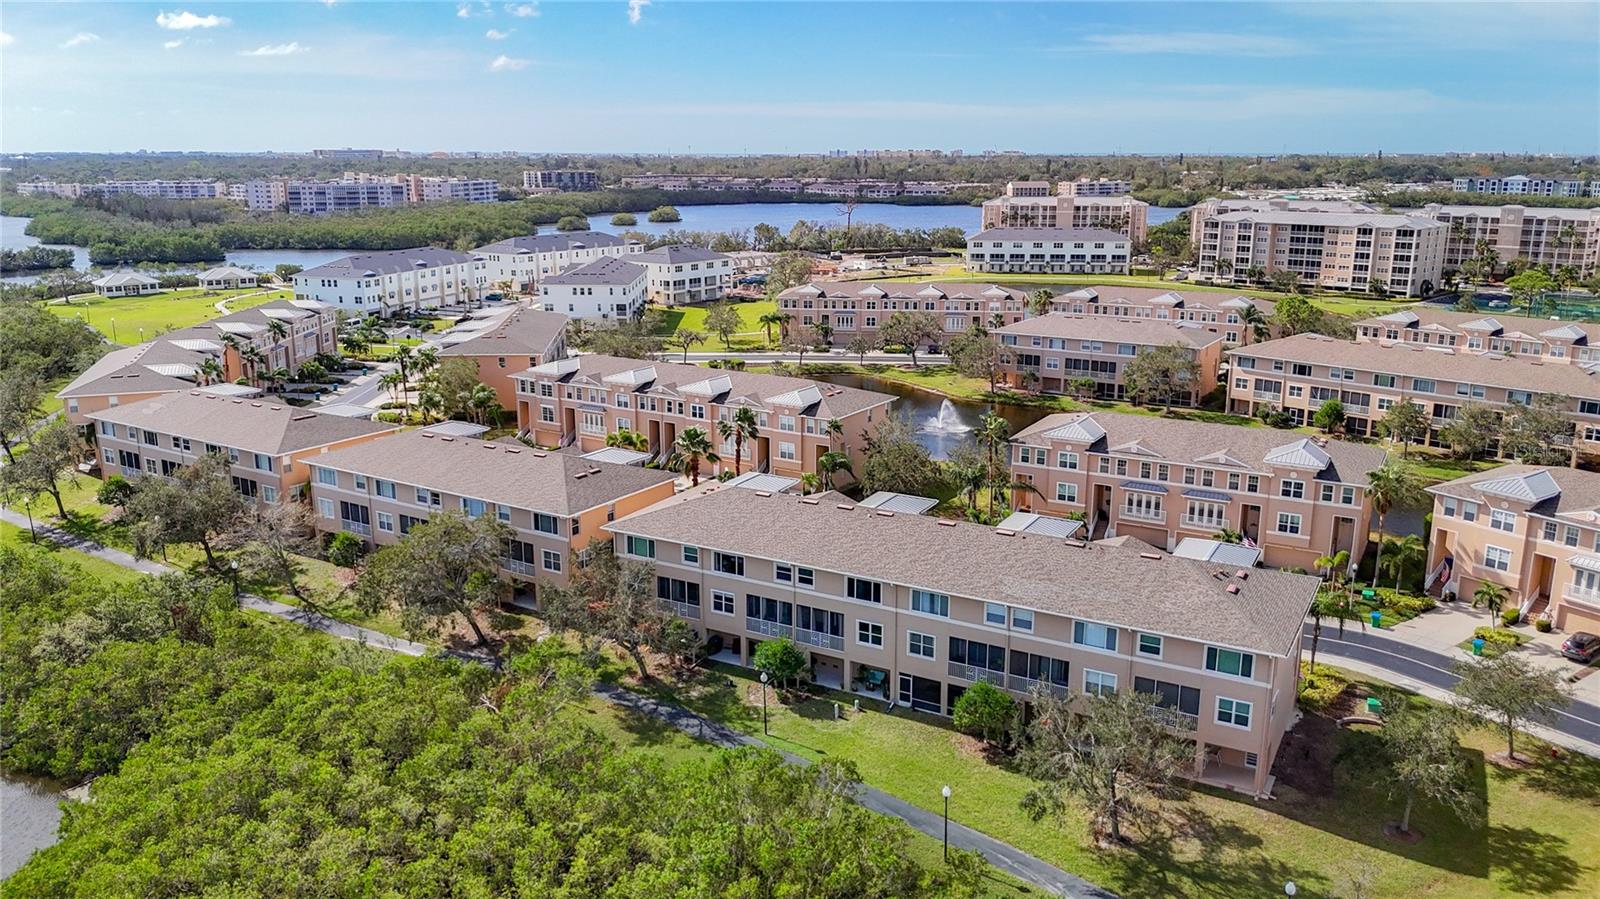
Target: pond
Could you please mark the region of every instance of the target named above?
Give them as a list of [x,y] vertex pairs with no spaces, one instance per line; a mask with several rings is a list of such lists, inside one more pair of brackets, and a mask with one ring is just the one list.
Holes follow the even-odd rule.
[[59,804],[63,800],[61,783],[9,773],[0,773],[0,827],[5,835],[0,841],[0,879],[7,877],[24,864],[33,852],[53,845],[57,839],[57,828],[62,816]]
[[986,403],[947,398],[937,394],[919,390],[899,382],[851,372],[814,375],[808,377],[841,385],[871,390],[896,396],[895,411],[910,417],[917,430],[918,439],[934,458],[943,459],[956,447],[973,439],[973,434],[984,414],[995,414],[1006,420],[1013,435],[1054,411],[1046,408],[1005,403]]

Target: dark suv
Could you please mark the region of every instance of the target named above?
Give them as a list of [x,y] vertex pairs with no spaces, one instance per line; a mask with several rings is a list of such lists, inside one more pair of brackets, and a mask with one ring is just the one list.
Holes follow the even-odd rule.
[[1566,658],[1582,663],[1588,663],[1600,656],[1600,635],[1584,632],[1577,632],[1566,639],[1561,646],[1562,653]]

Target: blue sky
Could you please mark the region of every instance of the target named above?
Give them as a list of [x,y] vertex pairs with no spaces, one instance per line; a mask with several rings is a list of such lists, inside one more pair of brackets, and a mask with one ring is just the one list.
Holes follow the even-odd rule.
[[1600,142],[1600,3],[896,3],[484,2],[21,3],[6,1],[0,13],[0,150],[300,150],[323,146],[597,152],[809,152],[870,147],[1013,148],[1036,152],[1421,152],[1453,149],[1596,153]]

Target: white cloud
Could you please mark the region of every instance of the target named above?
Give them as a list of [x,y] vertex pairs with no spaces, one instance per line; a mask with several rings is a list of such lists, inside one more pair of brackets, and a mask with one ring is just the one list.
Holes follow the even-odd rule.
[[531,62],[526,59],[514,58],[504,55],[499,55],[489,65],[489,69],[496,72],[509,71],[518,71],[527,67]]
[[170,30],[190,30],[198,28],[205,29],[229,25],[231,19],[213,14],[201,16],[188,11],[173,13],[161,11],[155,19],[159,27]]
[[101,40],[100,36],[94,33],[88,32],[78,32],[60,45],[62,49],[67,49],[86,44],[97,42]]
[[1203,32],[1168,32],[1164,33],[1129,33],[1088,35],[1083,39],[1088,48],[1123,54],[1193,54],[1219,56],[1274,57],[1299,56],[1313,51],[1311,45],[1297,39],[1282,36]]
[[479,0],[476,4],[469,2],[464,2],[457,5],[456,16],[460,18],[470,18],[474,16],[487,16],[491,18],[494,14],[494,10],[489,0]]
[[641,21],[643,9],[651,4],[651,0],[628,0],[628,19],[631,24],[637,24]]
[[176,40],[170,40],[163,43],[163,48],[167,50],[175,49],[183,45],[184,41],[180,39]]
[[309,52],[310,47],[300,45],[296,42],[291,42],[286,44],[264,45],[253,50],[241,51],[239,55],[255,57],[270,57],[296,55]]
[[484,34],[487,39],[495,41],[503,40],[508,37],[513,33],[514,29],[510,30],[502,31],[494,29],[490,29]]
[[466,4],[462,4],[458,5],[456,15],[461,18],[468,18],[473,14],[470,6]]
[[532,17],[536,17],[541,13],[537,2],[528,2],[526,3],[513,3],[505,5],[505,10],[510,16],[521,18]]
[[0,31],[0,47],[11,46],[14,42],[13,36],[6,32]]

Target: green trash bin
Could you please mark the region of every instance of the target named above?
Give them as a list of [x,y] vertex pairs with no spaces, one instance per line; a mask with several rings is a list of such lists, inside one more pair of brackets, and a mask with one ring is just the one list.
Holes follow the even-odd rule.
[[1474,638],[1472,641],[1472,651],[1475,656],[1481,656],[1485,641],[1483,638]]
[[1366,701],[1367,710],[1370,715],[1377,716],[1381,714],[1381,703],[1379,699],[1375,697],[1368,697]]
[[1381,624],[1381,612],[1376,610],[1370,612],[1371,623],[1374,628],[1380,628]]

